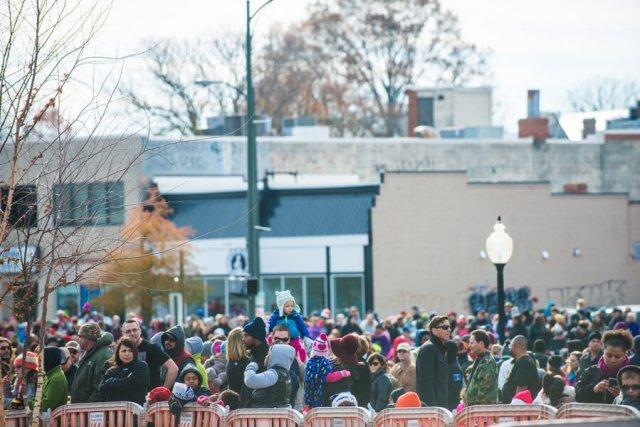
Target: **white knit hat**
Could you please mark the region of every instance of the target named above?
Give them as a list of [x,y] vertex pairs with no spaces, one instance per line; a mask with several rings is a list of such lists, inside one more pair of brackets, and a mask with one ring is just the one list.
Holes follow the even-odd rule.
[[348,392],[341,392],[333,398],[332,403],[332,407],[351,406],[358,406],[358,402],[354,395]]
[[294,306],[294,311],[301,313],[300,307],[296,303],[294,298],[288,289],[283,291],[276,291],[276,302],[281,316],[284,315],[283,309],[286,302],[292,301]]

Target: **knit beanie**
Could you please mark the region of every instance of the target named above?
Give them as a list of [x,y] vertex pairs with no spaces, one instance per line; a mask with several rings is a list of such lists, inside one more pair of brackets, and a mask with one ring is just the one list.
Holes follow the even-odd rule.
[[358,402],[354,395],[349,392],[342,392],[337,394],[332,401],[332,407],[351,406],[358,406]]
[[419,396],[414,392],[407,392],[398,398],[396,404],[396,408],[416,408],[421,407],[421,402]]
[[44,350],[44,367],[45,373],[62,364],[62,357],[63,355],[61,349],[57,347],[46,347]]
[[558,355],[551,355],[553,356],[549,357],[548,362],[546,362],[552,367],[558,369],[562,368],[563,362],[562,358]]
[[168,401],[171,396],[171,391],[165,387],[161,386],[153,389],[149,392],[149,397],[150,403],[155,403],[163,401]]
[[601,340],[602,338],[602,336],[600,332],[596,331],[592,332],[591,332],[588,337],[588,341],[595,339]]
[[261,317],[256,317],[253,321],[244,326],[243,331],[252,337],[260,341],[265,341],[266,337],[266,325],[264,321]]
[[515,395],[511,403],[512,405],[524,404],[528,405],[532,404],[533,400],[531,394],[529,390],[523,390]]
[[296,303],[294,298],[288,289],[283,291],[275,291],[276,297],[276,302],[281,316],[284,315],[284,305],[289,301],[293,301],[293,310],[299,313],[302,312],[300,308]]
[[26,352],[26,358],[24,354],[19,355],[14,361],[14,368],[20,368],[24,365],[25,369],[37,371],[38,367],[37,359],[35,353],[31,352]]
[[327,341],[327,337],[325,333],[321,333],[316,339],[313,344],[312,356],[328,357],[329,353],[329,346]]
[[97,342],[101,335],[101,329],[99,325],[95,323],[91,322],[92,323],[86,323],[83,325],[81,327],[78,334],[79,337],[84,337],[93,341]]

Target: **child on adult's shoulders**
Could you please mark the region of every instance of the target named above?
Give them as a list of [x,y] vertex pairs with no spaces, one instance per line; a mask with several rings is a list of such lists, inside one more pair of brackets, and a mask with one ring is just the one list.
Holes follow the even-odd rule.
[[276,302],[278,307],[271,315],[269,321],[269,332],[272,332],[276,325],[281,324],[287,325],[291,338],[290,345],[295,349],[298,356],[303,363],[307,360],[307,353],[302,343],[302,340],[309,348],[312,344],[308,330],[302,317],[300,308],[296,303],[294,298],[288,289],[282,292],[276,291]]

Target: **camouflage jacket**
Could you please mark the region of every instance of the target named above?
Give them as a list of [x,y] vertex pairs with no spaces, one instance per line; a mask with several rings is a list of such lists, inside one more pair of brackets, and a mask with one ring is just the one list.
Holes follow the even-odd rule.
[[464,402],[466,406],[485,404],[494,404],[498,403],[498,367],[496,362],[489,352],[485,352],[483,355],[476,359],[472,365],[468,368],[467,372],[468,378],[467,387],[464,394]]

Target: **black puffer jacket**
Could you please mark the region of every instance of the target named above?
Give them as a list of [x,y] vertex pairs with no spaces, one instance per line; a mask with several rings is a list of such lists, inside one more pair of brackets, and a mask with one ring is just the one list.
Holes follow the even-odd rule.
[[448,366],[446,356],[446,351],[444,343],[432,334],[429,340],[419,350],[416,366],[416,389],[421,401],[426,403],[429,406],[435,406],[447,408],[449,401],[448,397],[449,383]]
[[149,385],[149,372],[146,362],[135,360],[128,364],[120,366],[116,365],[107,370],[100,383],[99,390],[101,395],[105,401],[127,401],[136,403],[142,406],[145,402],[145,398]]

